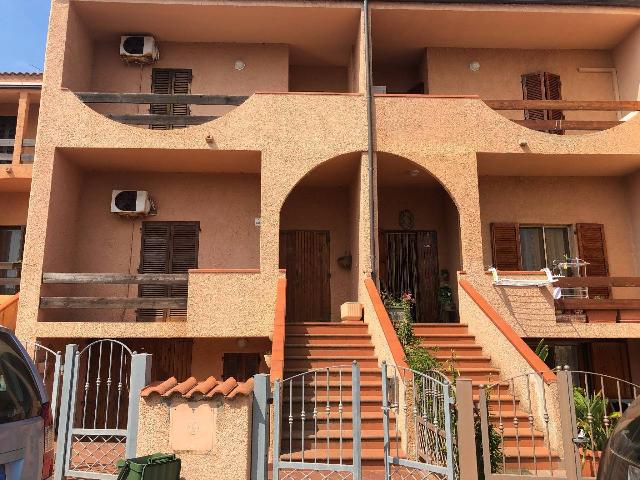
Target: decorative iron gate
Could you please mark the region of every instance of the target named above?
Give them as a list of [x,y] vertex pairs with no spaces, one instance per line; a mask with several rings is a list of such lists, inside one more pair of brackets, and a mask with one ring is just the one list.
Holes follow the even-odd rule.
[[54,423],[54,430],[58,424],[58,410],[60,390],[60,380],[62,373],[62,356],[61,352],[57,352],[36,342],[24,341],[23,346],[35,364],[41,376],[49,397]]
[[382,363],[382,397],[385,461],[385,480],[396,480],[412,479],[419,480],[454,479],[455,472],[451,415],[453,401],[452,388],[447,378],[439,372],[422,373],[398,366],[388,366]]
[[134,457],[136,452],[140,392],[149,380],[151,357],[146,354],[137,354],[119,341],[106,339],[92,342],[79,352],[77,345],[67,345],[65,358],[54,480],[62,480],[65,476],[80,479],[115,479],[117,472],[116,463],[118,459]]
[[[317,478],[328,479],[346,479],[361,480],[361,426],[360,403],[360,366],[354,361],[351,366],[324,367],[296,375],[284,380],[275,380],[273,395],[274,418],[273,435],[273,480]],[[352,435],[346,435],[349,428]]]

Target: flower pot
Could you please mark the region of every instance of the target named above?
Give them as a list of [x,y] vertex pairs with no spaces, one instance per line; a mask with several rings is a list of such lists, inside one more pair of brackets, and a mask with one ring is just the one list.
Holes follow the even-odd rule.
[[386,309],[391,321],[394,323],[405,320],[405,311],[403,307],[387,307]]
[[596,477],[600,460],[602,456],[602,451],[594,451],[587,449],[587,450],[580,448],[580,456],[582,467],[582,477]]
[[362,320],[362,313],[363,307],[361,303],[357,302],[346,302],[341,305],[341,320],[344,322],[354,322]]

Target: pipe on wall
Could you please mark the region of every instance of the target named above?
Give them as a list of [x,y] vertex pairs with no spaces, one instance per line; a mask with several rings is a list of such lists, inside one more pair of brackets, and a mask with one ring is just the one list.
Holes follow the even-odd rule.
[[379,289],[380,286],[377,271],[376,240],[377,236],[375,226],[375,213],[376,209],[375,205],[374,178],[375,147],[374,107],[371,48],[370,21],[370,15],[369,0],[363,0],[363,16],[364,22],[365,44],[366,82],[367,114],[368,142],[367,148],[368,152],[369,213],[370,217],[370,250],[371,276]]

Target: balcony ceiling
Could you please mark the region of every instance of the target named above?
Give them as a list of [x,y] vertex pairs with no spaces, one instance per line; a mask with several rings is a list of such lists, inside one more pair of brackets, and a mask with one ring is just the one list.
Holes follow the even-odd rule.
[[386,4],[375,8],[372,15],[372,31],[375,61],[399,65],[420,61],[425,47],[537,49],[612,49],[632,31],[634,27],[640,25],[640,8],[548,6],[469,5],[409,5],[399,6]]
[[515,176],[618,176],[630,174],[640,169],[640,155],[549,155],[524,153],[520,154],[502,154],[478,153],[478,175]]
[[100,171],[145,172],[196,173],[237,173],[260,174],[260,153],[255,151],[190,150],[152,149],[81,149],[67,148],[60,150],[67,159],[72,161],[80,168],[84,170]]
[[74,4],[86,26],[94,38],[105,40],[118,38],[121,34],[144,33],[153,35],[161,42],[218,42],[241,43],[272,43],[289,45],[292,65],[347,65],[357,36],[360,17],[360,8],[358,4],[344,3],[318,7],[313,4],[292,3],[287,5],[281,3],[261,4],[246,2],[242,5],[220,4],[177,0],[164,2],[121,2],[86,0],[77,0]]

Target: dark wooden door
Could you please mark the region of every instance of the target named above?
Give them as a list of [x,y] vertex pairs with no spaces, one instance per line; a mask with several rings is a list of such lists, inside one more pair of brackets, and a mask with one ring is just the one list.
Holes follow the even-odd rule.
[[437,236],[435,231],[413,231],[407,232],[383,231],[380,237],[380,268],[382,289],[394,296],[399,296],[406,292],[412,293],[416,301],[416,323],[438,322],[438,305],[437,301],[438,281],[438,259]]
[[597,384],[589,386],[598,393],[604,385],[605,395],[610,399],[614,400],[618,398],[618,389],[619,387],[621,397],[626,399],[633,398],[631,390],[628,384],[621,382],[619,384],[614,380],[606,377],[620,378],[631,382],[630,367],[628,353],[627,344],[623,342],[599,342],[593,341],[590,346],[591,371],[604,375],[601,384],[599,376],[592,376]]
[[331,316],[330,267],[330,233],[326,231],[293,230],[280,232],[280,268],[286,269],[287,282],[286,321],[292,323],[315,321],[329,321]]
[[[199,222],[166,222],[144,221],[142,225],[141,251],[139,273],[188,273],[189,269],[198,268],[199,230]],[[139,297],[187,297],[187,285],[139,285]],[[152,321],[164,319],[168,316],[186,316],[186,309],[172,309],[168,311],[161,309],[138,309],[138,321]]]

